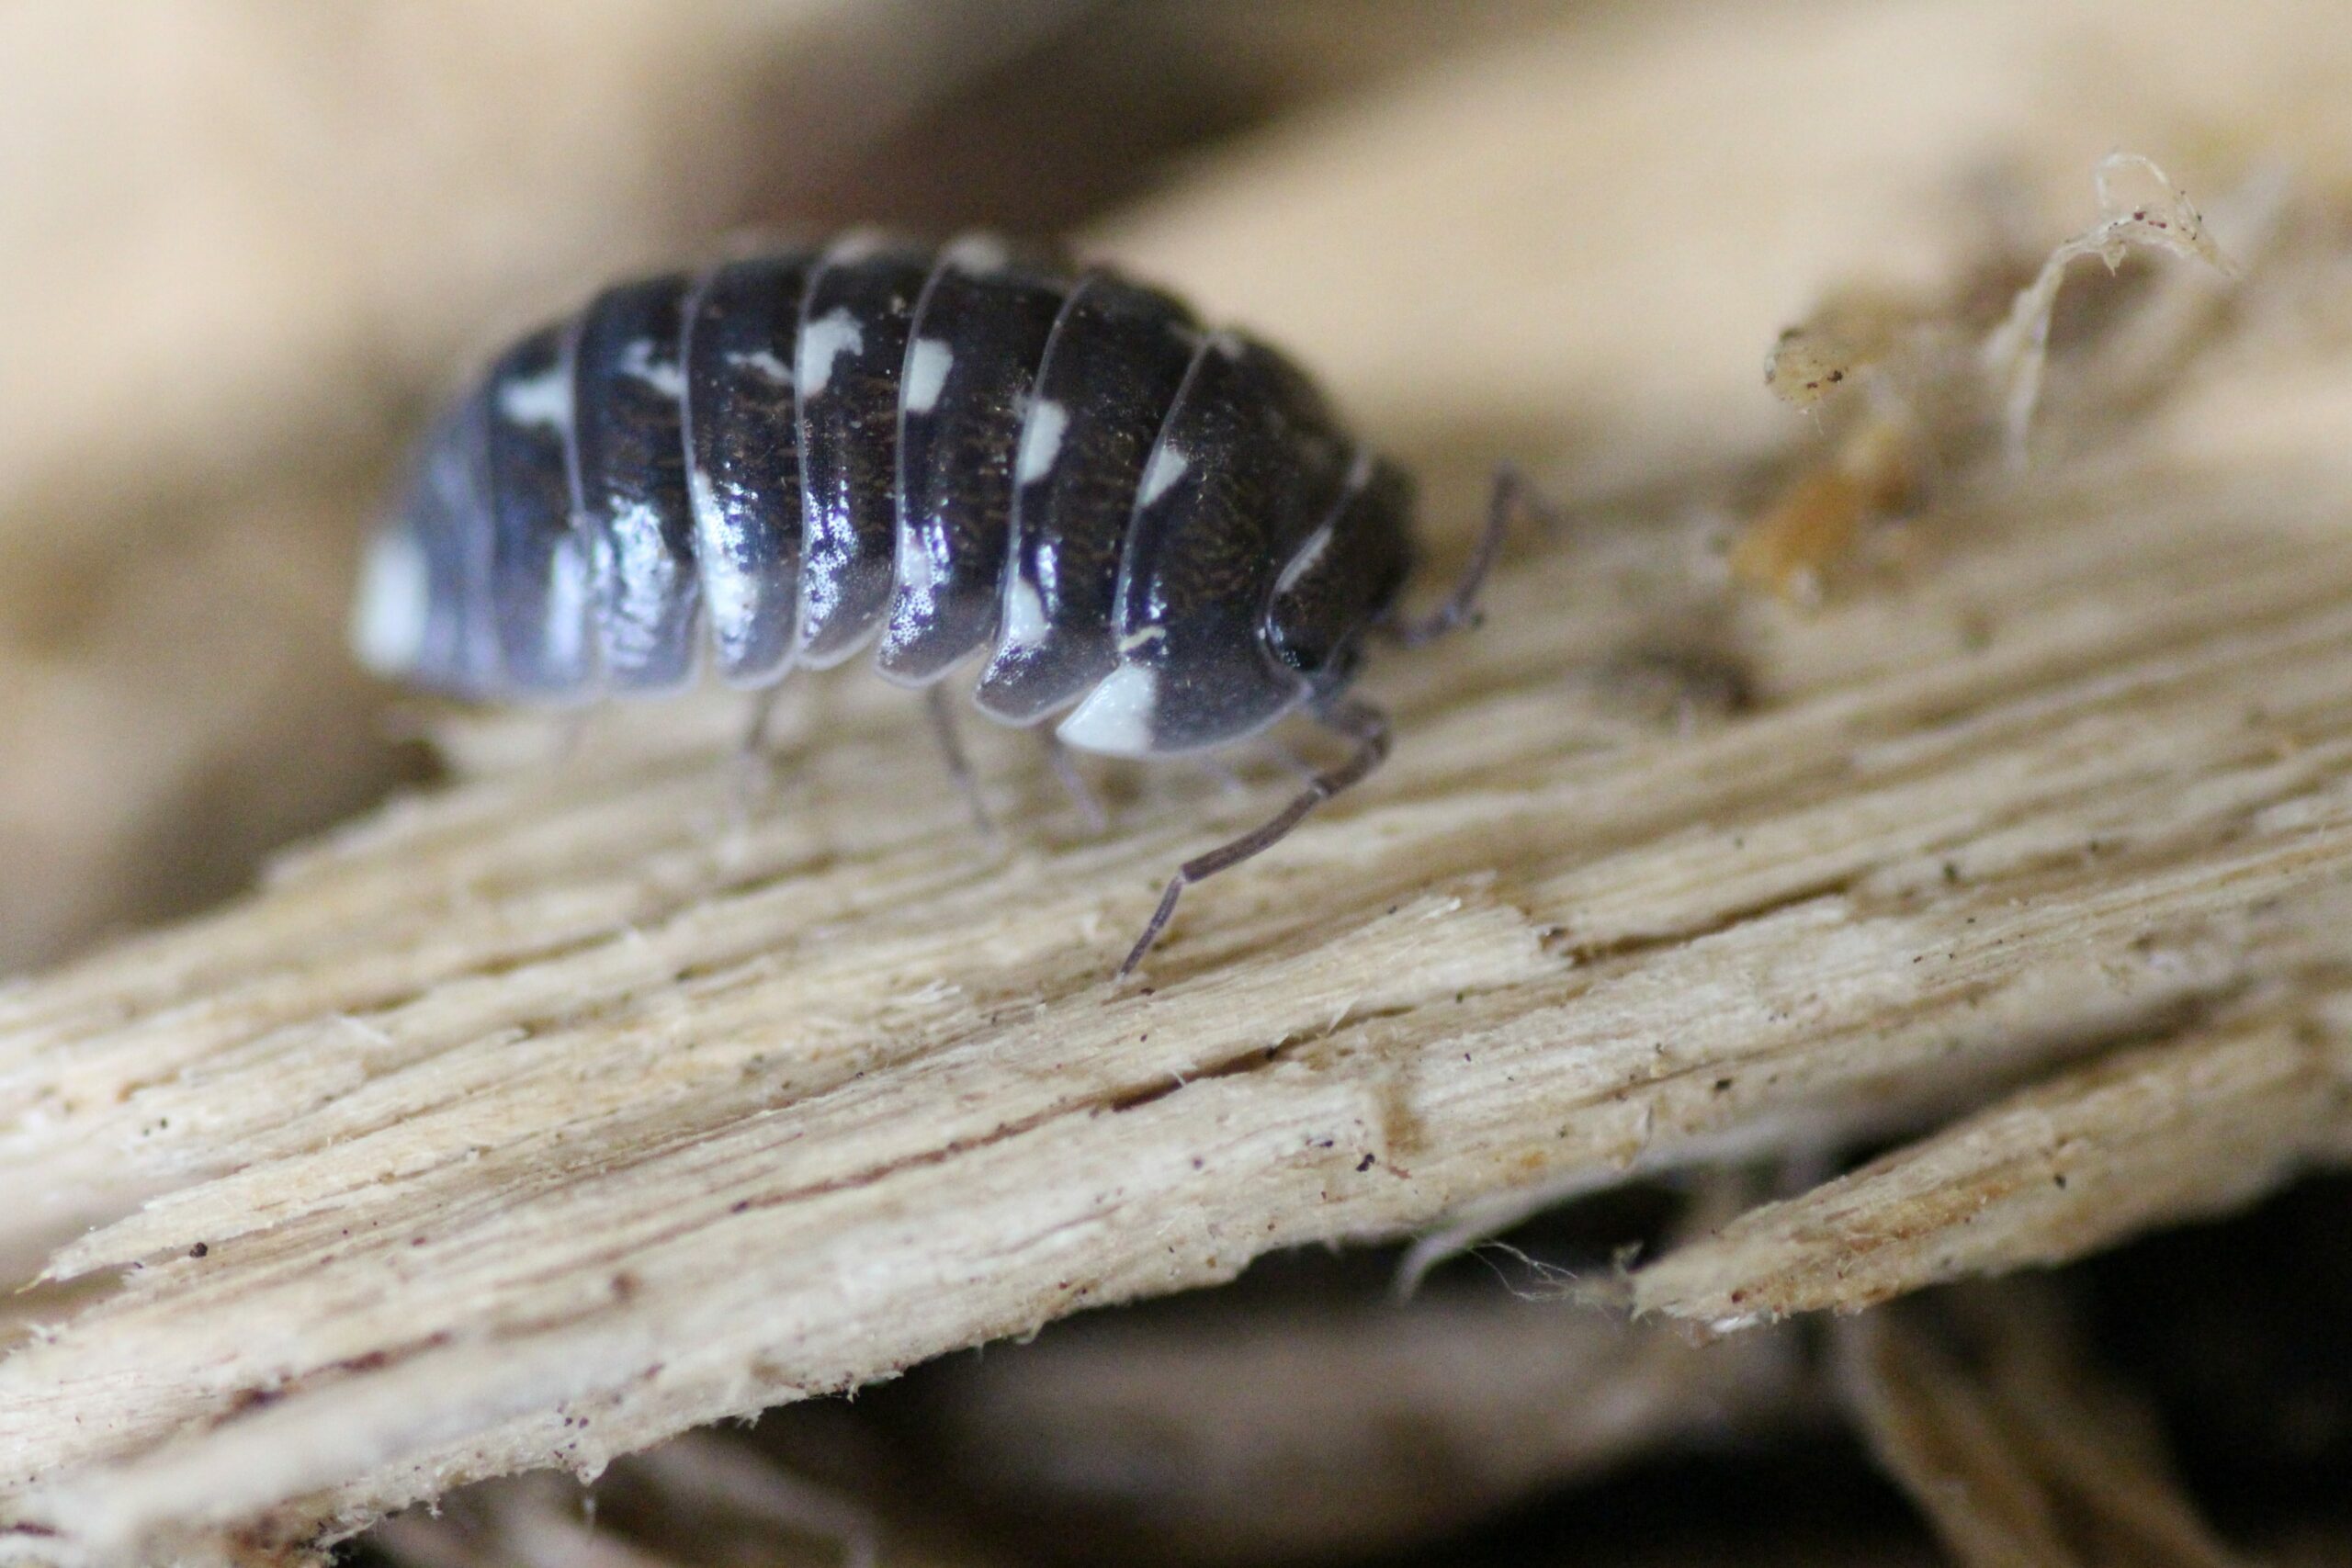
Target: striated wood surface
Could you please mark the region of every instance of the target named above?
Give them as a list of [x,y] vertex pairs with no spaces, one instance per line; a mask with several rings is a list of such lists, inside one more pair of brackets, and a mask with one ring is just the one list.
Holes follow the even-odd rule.
[[[1459,542],[1487,456],[1512,447],[1579,506],[1560,538],[1520,542],[1478,633],[1374,670],[1401,736],[1396,762],[1275,852],[1195,891],[1136,987],[1107,980],[1172,862],[1265,813],[1289,775],[1261,761],[1237,794],[1178,771],[1114,775],[1114,830],[1089,839],[1021,736],[971,736],[1004,835],[979,840],[904,698],[860,680],[812,684],[784,715],[769,779],[746,775],[726,703],[603,716],[569,752],[547,726],[479,722],[448,737],[469,777],[393,806],[289,858],[252,897],[0,992],[0,1248],[31,1290],[0,1380],[0,1554],[64,1562],[303,1546],[470,1479],[553,1464],[585,1472],[693,1426],[862,1382],[1088,1305],[1223,1280],[1272,1247],[1420,1233],[1471,1210],[1683,1166],[1761,1158],[1808,1169],[1853,1140],[1917,1137],[1877,1164],[1699,1238],[1624,1282],[1637,1306],[1716,1324],[1877,1300],[1941,1279],[2050,1262],[2164,1220],[2207,1213],[2352,1147],[2340,990],[2352,937],[2352,468],[2326,414],[2352,407],[2352,321],[2330,311],[2345,117],[2298,120],[2302,262],[2249,278],[2231,332],[2127,423],[2075,429],[2070,463],[1953,487],[1929,513],[1879,535],[1817,614],[1735,592],[1722,558],[1749,484],[1723,479],[1793,429],[1755,382],[1776,330],[1849,269],[1923,265],[1905,216],[1942,206],[1988,147],[2016,161],[2041,246],[2082,225],[2089,164],[2113,140],[2176,129],[2219,21],[2150,39],[2134,7],[1804,7],[1806,30],[1599,17],[1250,147],[1113,236],[1146,266],[1297,343],[1428,474],[1438,534]],[[1709,91],[1723,111],[1703,136],[1650,137],[1634,110]],[[2291,6],[2228,24],[2275,66],[2307,48]],[[2151,96],[2100,116],[2062,86],[2109,75],[2120,50]],[[2227,185],[2271,148],[2254,129],[2177,176]]]
[[[468,1477],[553,1460],[585,1466],[690,1424],[858,1382],[1090,1303],[1221,1280],[1268,1246],[1411,1230],[1479,1193],[1885,1130],[1981,1089],[2341,963],[2352,809],[2341,766],[2351,739],[2352,547],[2263,505],[2263,491],[2182,479],[2100,516],[1980,515],[1911,592],[1797,626],[1750,627],[1760,710],[1687,735],[1612,730],[1589,664],[1625,639],[1627,591],[1672,542],[1654,530],[1587,539],[1510,574],[1487,632],[1391,682],[1410,742],[1381,784],[1260,864],[1201,891],[1140,991],[1103,978],[1168,860],[1249,803],[1170,795],[1130,804],[1114,838],[1061,843],[1023,826],[996,852],[975,841],[910,726],[787,742],[795,809],[735,809],[719,745],[524,771],[411,805],[295,865],[250,905],[74,968],[7,998],[10,1213],[130,1169],[166,1191],[57,1256],[55,1276],[130,1267],[123,1287],[0,1366],[0,1456],[61,1519],[233,1518],[316,1491],[350,1520]],[[2226,1127],[2171,1152],[2243,1192],[2252,1179]],[[2037,1216],[2063,1235],[2076,1206],[2115,1202],[2094,1180]],[[1987,604],[2009,607],[1976,652],[1957,646]],[[889,815],[859,799],[873,777],[904,778]],[[2199,1180],[2181,1179],[2174,1213],[2211,1206]]]
[[[1635,1308],[1731,1327],[1760,1318],[1827,1308],[1856,1309],[1947,1280],[2075,1258],[2155,1223],[2231,1211],[2307,1163],[2342,1156],[2352,1113],[2352,1065],[2341,1029],[2343,996],[2319,985],[2293,1006],[2140,1049],[2119,1052],[2020,1092],[1799,1198],[1764,1206],[1634,1276]],[[2343,920],[2352,909],[2341,899],[2314,904],[2310,918]]]

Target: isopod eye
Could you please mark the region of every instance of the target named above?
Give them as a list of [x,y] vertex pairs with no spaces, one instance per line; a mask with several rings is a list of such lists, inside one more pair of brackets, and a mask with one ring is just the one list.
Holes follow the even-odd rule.
[[1310,536],[1279,575],[1266,622],[1266,639],[1277,658],[1327,691],[1344,684],[1352,672],[1362,635],[1392,605],[1411,569],[1409,519],[1412,504],[1410,481],[1386,460],[1360,457],[1344,495],[1329,519]]

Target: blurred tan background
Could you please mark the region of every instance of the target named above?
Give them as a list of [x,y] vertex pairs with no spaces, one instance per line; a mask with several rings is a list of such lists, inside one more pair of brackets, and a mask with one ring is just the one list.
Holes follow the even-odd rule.
[[[2345,13],[2333,4],[1753,5],[1594,6],[1526,1],[741,0],[351,6],[172,3],[0,6],[0,974],[20,971],[242,886],[267,848],[342,816],[425,765],[340,651],[352,544],[421,410],[503,334],[628,268],[691,254],[728,230],[882,220],[933,233],[968,224],[1094,236],[1200,299],[1300,347],[1380,437],[1413,455],[1551,460],[1571,491],[1600,495],[1787,441],[1792,427],[1755,385],[1770,336],[1847,272],[1923,279],[1983,249],[1987,228],[2081,209],[2085,170],[2118,144],[2147,145],[2189,174],[2233,180],[2274,152],[2322,191],[2346,180]],[[1467,509],[1439,478],[1438,509]]]
[[1537,26],[1548,7],[1520,4],[1114,5],[1068,0],[748,0],[342,6],[187,3],[0,6],[0,975],[240,886],[268,847],[345,814],[424,765],[342,656],[339,631],[353,543],[421,409],[503,333],[628,268],[689,254],[729,229],[880,220],[936,234],[967,223],[1058,233],[1161,184],[1205,147],[1496,34]]

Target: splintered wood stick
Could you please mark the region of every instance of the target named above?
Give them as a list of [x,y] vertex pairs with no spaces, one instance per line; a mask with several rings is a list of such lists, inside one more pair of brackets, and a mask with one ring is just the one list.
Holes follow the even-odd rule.
[[[2052,491],[1951,521],[1949,547],[1902,595],[1796,623],[1771,610],[1747,618],[1738,645],[1758,706],[1696,728],[1628,723],[1591,678],[1604,653],[1642,637],[1640,583],[1685,542],[1663,526],[1598,532],[1517,564],[1481,633],[1394,682],[1408,744],[1375,788],[1201,894],[1138,987],[1105,977],[1168,862],[1256,803],[1152,790],[1101,841],[1033,831],[978,840],[912,722],[813,728],[785,741],[789,802],[746,803],[721,739],[516,770],[395,807],[220,916],[120,947],[6,998],[7,1213],[38,1216],[42,1193],[130,1168],[158,1196],[56,1253],[51,1279],[125,1271],[120,1285],[0,1362],[0,1454],[22,1513],[113,1551],[157,1528],[281,1517],[292,1531],[347,1527],[466,1478],[554,1462],[586,1468],[691,1425],[855,1383],[1091,1303],[1224,1280],[1271,1246],[1408,1233],[1477,1195],[1748,1153],[1803,1153],[1963,1105],[2007,1079],[2341,963],[2352,927],[2334,918],[2352,860],[2352,548],[2303,514],[2309,501],[2221,474]],[[983,768],[1036,805],[1051,783],[996,752]],[[2030,1226],[1986,1269],[2049,1255]],[[860,783],[899,780],[882,811]]]
[[[2303,1165],[2325,1158],[2346,1127],[2352,1066],[2342,1039],[2319,1026],[2316,1014],[2342,996],[2320,987],[2290,1016],[2271,1015],[2107,1056],[2029,1089],[1795,1199],[1765,1205],[1634,1276],[1634,1309],[1727,1326],[1801,1311],[1857,1309],[1946,1280],[2071,1259],[2159,1222],[2233,1210]],[[2352,917],[2352,901],[2338,899],[2312,908],[2312,919]]]

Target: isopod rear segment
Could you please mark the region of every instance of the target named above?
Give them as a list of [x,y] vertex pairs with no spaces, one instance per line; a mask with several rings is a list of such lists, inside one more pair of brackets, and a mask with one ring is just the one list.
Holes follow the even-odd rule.
[[[560,704],[679,691],[708,666],[726,683],[752,691],[868,650],[886,679],[924,688],[971,669],[975,705],[995,723],[1045,727],[1073,749],[1140,760],[1216,750],[1304,710],[1349,740],[1351,755],[1263,829],[1186,866],[1128,964],[1142,955],[1183,885],[1262,847],[1386,754],[1386,724],[1348,691],[1368,635],[1400,631],[1396,600],[1413,563],[1410,485],[1400,470],[1351,439],[1305,374],[1252,337],[1206,329],[1176,299],[1113,273],[978,235],[930,251],[861,231],[825,246],[621,284],[509,347],[427,433],[404,501],[374,536],[355,613],[355,648],[378,671],[464,699]],[[1509,509],[1499,489],[1489,536]]]

